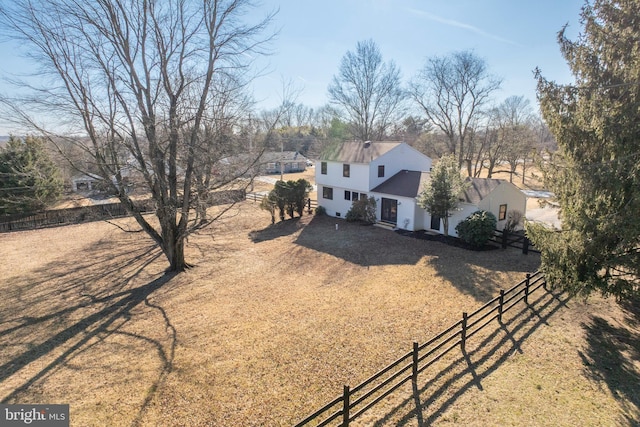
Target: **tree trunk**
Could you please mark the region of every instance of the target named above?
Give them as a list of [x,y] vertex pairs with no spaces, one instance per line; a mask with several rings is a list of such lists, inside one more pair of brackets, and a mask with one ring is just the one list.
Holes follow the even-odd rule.
[[166,270],[169,272],[181,272],[186,270],[190,266],[185,262],[184,247],[184,239],[179,239],[173,242],[168,242],[169,250],[164,252],[170,264],[169,268]]
[[190,266],[185,262],[184,245],[184,234],[180,229],[175,217],[171,215],[165,218],[160,218],[162,230],[162,240],[161,247],[170,265],[167,270],[167,272],[181,272],[186,270]]
[[445,215],[442,219],[444,231],[444,236],[449,236],[448,227],[449,226],[448,215]]
[[491,160],[490,159],[489,163],[487,175],[487,178],[491,179],[492,178],[493,170],[495,165],[495,161]]

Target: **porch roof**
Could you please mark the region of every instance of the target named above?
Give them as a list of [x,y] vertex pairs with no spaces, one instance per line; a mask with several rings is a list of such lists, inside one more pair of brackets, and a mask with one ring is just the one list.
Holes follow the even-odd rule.
[[[402,197],[415,198],[423,191],[425,184],[430,180],[430,173],[417,171],[402,170],[370,191],[380,193]],[[488,195],[505,180],[498,179],[476,178],[466,178],[468,185],[459,200],[476,205]]]
[[402,197],[415,198],[423,190],[424,184],[429,180],[429,172],[412,171],[406,170],[402,170],[390,178],[370,191],[374,192],[392,195]]

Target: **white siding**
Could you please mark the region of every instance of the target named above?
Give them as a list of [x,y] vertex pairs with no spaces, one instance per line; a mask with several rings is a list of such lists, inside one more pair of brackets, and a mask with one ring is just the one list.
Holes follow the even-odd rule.
[[327,186],[333,188],[333,199],[323,199],[323,189],[324,185],[318,185],[317,189],[318,205],[324,207],[329,216],[337,216],[344,218],[351,207],[353,200],[345,200],[345,191],[349,191],[350,193],[357,192],[358,194],[359,199],[363,193],[369,198],[372,194],[367,192],[341,187],[335,187]]
[[374,197],[376,201],[376,219],[379,221],[381,217],[382,204],[380,199],[384,198],[398,201],[397,202],[397,218],[396,227],[402,229],[413,231],[417,230],[415,220],[415,208],[416,206],[415,199],[379,193],[371,193],[370,196]]
[[[455,229],[456,225],[478,209],[475,205],[462,202],[449,218],[448,234],[452,236],[457,236]],[[416,205],[416,221],[418,225],[416,230],[424,230],[439,231],[437,230],[431,230],[431,215],[425,210]],[[441,220],[439,233],[444,234],[444,225]],[[417,222],[419,217],[421,222]]]
[[[518,210],[526,216],[526,197],[522,191],[512,184],[507,182],[503,182],[497,187],[478,204],[478,209],[486,210],[494,214],[498,220],[500,205],[505,204],[507,205],[507,211]],[[505,220],[498,221],[497,228],[502,231],[506,222],[506,218]]]
[[452,215],[449,219],[449,235],[457,237],[458,236],[455,227],[462,221],[478,210],[478,207],[474,205],[466,203],[461,203],[456,211]]
[[369,166],[365,164],[350,164],[350,177],[343,177],[343,163],[339,162],[327,162],[327,175],[321,173],[321,162],[319,160],[316,165],[316,184],[353,189],[355,191],[366,192],[370,189],[369,184]]
[[[370,188],[374,188],[387,180],[401,170],[407,170],[425,172],[430,171],[432,164],[432,159],[406,144],[401,144],[378,158],[373,160],[370,164],[369,172],[370,176],[369,181]],[[378,177],[378,165],[385,165],[385,177]]]

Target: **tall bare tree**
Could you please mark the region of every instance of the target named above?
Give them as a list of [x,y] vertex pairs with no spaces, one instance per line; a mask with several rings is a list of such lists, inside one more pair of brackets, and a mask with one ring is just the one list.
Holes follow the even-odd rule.
[[510,181],[512,182],[515,171],[519,162],[524,162],[534,148],[535,141],[534,122],[534,115],[529,101],[522,96],[510,96],[497,106],[489,111],[489,121],[485,140],[484,153],[485,164],[488,170],[489,179],[494,172],[495,167],[501,162],[507,162],[510,167]]
[[381,52],[373,39],[357,43],[355,52],[348,51],[342,59],[338,74],[334,76],[328,90],[330,102],[338,106],[343,111],[351,125],[352,137],[361,140],[379,140],[383,138],[387,130],[403,113],[403,102],[405,98],[405,93],[401,86],[400,71],[393,61],[383,62]]
[[423,68],[412,81],[410,85],[410,92],[413,99],[426,115],[430,122],[447,136],[449,152],[457,156],[459,167],[467,163],[468,175],[472,176],[471,165],[471,159],[468,144],[468,140],[479,120],[483,108],[490,100],[491,94],[501,86],[501,79],[489,74],[486,62],[470,51],[454,52],[448,56],[428,58]]
[[[196,221],[191,209],[206,195],[200,194],[203,174],[210,162],[200,163],[201,159],[216,159],[224,148],[220,135],[215,111],[221,83],[249,71],[251,55],[263,54],[270,35],[265,35],[273,14],[257,23],[245,24],[242,19],[253,5],[250,0],[96,0],[88,2],[69,0],[17,0],[0,4],[0,14],[3,30],[24,43],[24,52],[37,62],[49,80],[47,86],[40,88],[28,104],[13,105],[14,112],[34,126],[38,126],[29,112],[55,112],[59,134],[62,123],[66,124],[65,133],[81,137],[70,138],[91,156],[96,168],[141,226],[160,246],[170,264],[169,271],[181,271],[188,267],[184,253],[185,239],[191,232],[211,222],[201,217]],[[127,177],[133,170],[143,183],[154,200],[159,227],[140,214],[140,208],[127,192]],[[38,128],[53,140],[51,130]]]

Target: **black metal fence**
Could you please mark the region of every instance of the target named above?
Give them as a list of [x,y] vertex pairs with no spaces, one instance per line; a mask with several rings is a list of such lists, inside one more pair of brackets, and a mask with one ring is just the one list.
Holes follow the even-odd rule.
[[352,388],[348,384],[344,386],[342,394],[298,423],[294,427],[300,427],[308,425],[323,426],[331,424],[347,427],[366,412],[393,392],[410,381],[417,382],[418,375],[459,346],[464,353],[466,342],[476,334],[495,320],[502,321],[502,315],[521,302],[529,305],[529,295],[541,288],[546,288],[546,282],[541,272],[526,275],[526,279],[506,291],[501,290],[499,295],[471,313],[463,313],[462,319],[423,344],[413,342],[413,349],[374,375]]

